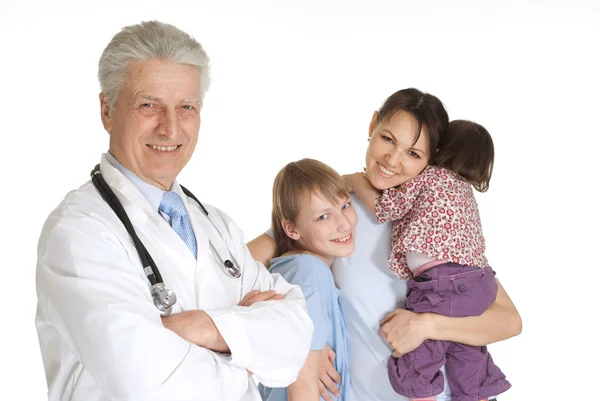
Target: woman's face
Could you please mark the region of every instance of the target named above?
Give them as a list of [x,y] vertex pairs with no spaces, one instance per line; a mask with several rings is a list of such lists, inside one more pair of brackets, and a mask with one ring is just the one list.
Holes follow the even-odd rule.
[[319,257],[329,264],[333,262],[334,257],[343,257],[348,256],[354,251],[355,243],[355,232],[357,221],[357,215],[349,199],[339,199],[334,205],[318,194],[313,191],[305,191],[301,196],[299,213],[294,224],[288,223],[284,228],[289,237],[298,242],[299,247],[312,253]]
[[424,125],[419,138],[415,143],[418,126],[418,122],[413,115],[405,111],[398,111],[390,117],[388,121],[377,123],[377,112],[373,117],[369,131],[370,139],[366,154],[366,177],[376,189],[383,190],[398,186],[419,174],[427,165],[430,157],[429,146],[429,139],[427,129]]

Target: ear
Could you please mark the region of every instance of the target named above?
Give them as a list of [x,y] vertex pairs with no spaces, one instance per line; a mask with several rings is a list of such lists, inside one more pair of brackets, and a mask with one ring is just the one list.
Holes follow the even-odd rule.
[[369,137],[370,139],[377,125],[378,113],[376,110],[373,115],[372,119],[369,126]]
[[300,239],[300,234],[296,231],[294,226],[292,222],[289,220],[285,218],[281,220],[281,225],[284,231],[289,238],[293,240],[297,240]]
[[110,106],[106,100],[104,94],[100,93],[99,97],[101,110],[101,119],[104,127],[106,131],[110,134],[112,129],[111,110]]

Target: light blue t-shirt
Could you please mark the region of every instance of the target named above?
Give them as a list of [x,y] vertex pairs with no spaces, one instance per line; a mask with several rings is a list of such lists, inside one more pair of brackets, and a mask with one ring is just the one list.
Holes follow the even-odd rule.
[[[388,267],[388,259],[391,249],[392,222],[380,224],[374,215],[361,202],[356,195],[352,193],[352,201],[358,217],[355,240],[355,250],[350,256],[335,258],[331,267],[336,286],[342,292],[339,301],[344,315],[348,338],[348,363],[351,368],[351,385],[344,401],[409,401],[409,399],[396,393],[389,382],[387,363],[393,351],[384,339],[379,335],[380,321],[388,314],[398,308],[404,308],[407,290],[407,281],[397,279]],[[445,392],[436,396],[436,401],[450,401],[451,397],[445,373]]]
[[[306,299],[308,312],[314,324],[314,332],[311,346],[311,350],[322,350],[327,343],[336,352],[335,367],[342,378],[339,398],[332,396],[334,400],[345,401],[350,385],[350,375],[348,361],[346,330],[339,301],[339,291],[336,287],[330,267],[322,260],[314,255],[306,254],[295,254],[272,259],[270,265],[270,272],[280,274],[287,282],[300,286]],[[259,391],[263,400],[267,401],[287,401],[287,388],[269,388],[259,384]]]

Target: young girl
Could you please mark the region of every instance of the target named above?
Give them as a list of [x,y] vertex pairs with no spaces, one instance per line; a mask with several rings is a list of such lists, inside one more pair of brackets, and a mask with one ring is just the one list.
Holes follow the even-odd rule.
[[[345,176],[347,184],[377,217],[380,223],[393,221],[392,248],[388,266],[399,279],[409,280],[406,309],[419,313],[431,312],[452,317],[478,316],[496,300],[497,284],[484,253],[485,247],[477,205],[471,186],[481,192],[488,190],[493,166],[494,152],[492,139],[485,128],[472,122],[459,120],[451,122],[447,133],[440,136],[437,150],[430,159],[429,137],[426,130],[417,129],[416,139],[407,134],[376,130],[370,140],[381,141],[381,154],[386,156],[377,161],[378,174],[386,178],[403,175],[418,168],[424,168],[420,174],[396,187],[378,192],[361,173]],[[453,400],[476,401],[505,392],[511,386],[484,347],[474,347],[452,342],[428,340],[412,352],[389,360],[388,371],[391,384],[396,392],[412,399],[435,400],[435,396],[444,390],[444,379],[439,369],[444,365]]]
[[296,381],[287,388],[269,388],[259,384],[259,390],[263,400],[276,401],[290,400],[315,401],[320,400],[318,371],[321,352],[327,344],[335,353],[335,367],[342,378],[339,398],[331,397],[338,400],[344,400],[350,384],[346,341],[346,331],[338,299],[339,291],[335,286],[330,267],[335,257],[349,256],[354,250],[354,239],[357,216],[341,176],[328,166],[315,160],[305,159],[287,164],[276,176],[273,188],[272,228],[277,248],[276,255],[283,255],[270,261],[270,273],[279,273],[290,283],[300,285],[306,299],[308,312],[314,324],[314,333],[310,353]]

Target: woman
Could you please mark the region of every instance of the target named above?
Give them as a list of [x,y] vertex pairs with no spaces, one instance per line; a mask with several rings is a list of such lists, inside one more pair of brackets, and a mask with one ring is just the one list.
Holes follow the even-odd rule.
[[[389,270],[387,260],[391,245],[392,223],[380,224],[354,194],[352,198],[358,217],[355,252],[350,257],[338,258],[333,262],[332,269],[336,284],[341,291],[340,301],[347,329],[351,386],[347,399],[351,401],[373,401],[406,400],[392,389],[387,376],[387,363],[392,347],[395,357],[411,351],[427,339],[457,342],[475,346],[480,346],[503,340],[519,334],[521,330],[521,319],[513,303],[499,281],[496,301],[479,317],[453,318],[432,314],[417,314],[404,310],[407,282],[397,279]],[[381,133],[393,134],[407,131],[414,132],[415,140],[419,139],[421,132],[426,131],[429,138],[439,138],[448,128],[448,116],[440,100],[433,96],[414,89],[406,89],[394,93],[374,115],[369,126],[369,144],[367,148],[365,173],[372,185],[381,190],[397,186],[419,174],[421,170],[398,170],[399,161],[407,155],[404,144],[387,141]],[[321,394],[325,400],[330,399],[324,387],[336,394],[339,376],[331,364],[332,355],[325,355],[321,361]],[[254,258],[265,263],[275,254],[275,243],[269,235],[263,234],[248,244]],[[445,385],[444,393],[438,396],[438,401],[450,401],[449,386]]]

